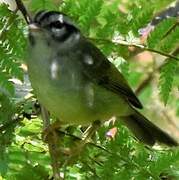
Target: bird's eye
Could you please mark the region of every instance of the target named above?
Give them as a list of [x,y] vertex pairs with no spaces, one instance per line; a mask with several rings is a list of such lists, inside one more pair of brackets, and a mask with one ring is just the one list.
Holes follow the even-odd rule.
[[63,27],[63,25],[60,21],[56,21],[51,23],[50,22],[50,27],[53,28],[59,28],[59,29]]

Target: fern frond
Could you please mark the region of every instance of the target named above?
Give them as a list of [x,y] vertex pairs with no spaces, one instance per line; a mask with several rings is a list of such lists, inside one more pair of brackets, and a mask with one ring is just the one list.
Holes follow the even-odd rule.
[[166,20],[165,20],[160,23],[156,26],[154,30],[150,35],[147,41],[147,44],[149,48],[158,48],[158,47],[163,39],[164,36],[168,31],[172,25],[176,22],[175,18],[171,18]]
[[164,38],[159,47],[162,51],[169,53],[173,51],[178,46],[179,42],[179,27],[177,26],[169,35]]
[[144,2],[146,3],[142,3],[142,5],[135,7],[131,10],[131,17],[132,15],[131,23],[129,24],[131,27],[134,34],[135,32],[135,35],[138,35],[138,30],[143,27],[143,26],[148,24],[152,18],[154,9],[154,6],[148,2]]
[[60,10],[73,17],[73,19],[75,19],[77,23],[80,27],[80,29],[82,29],[84,33],[88,35],[90,31],[90,29],[94,26],[96,26],[97,22],[97,17],[100,13],[103,4],[103,0],[94,0],[93,2],[87,1],[89,0],[79,1],[81,0],[74,1],[70,0],[66,0],[60,8]]
[[35,1],[31,1],[29,5],[32,11],[37,12],[37,11],[46,9],[51,10],[58,10],[57,6],[55,6],[55,4],[50,0],[37,0]]
[[23,74],[21,69],[20,68],[20,61],[21,63],[24,56],[25,46],[26,43],[25,38],[23,34],[23,29],[22,27],[24,26],[15,14],[8,10],[6,6],[2,5],[1,7],[0,5],[0,13],[2,10],[3,14],[4,15],[0,17],[0,27],[1,31],[0,38],[0,58],[1,56],[0,63],[0,71],[1,69],[0,78],[0,86],[1,90],[6,92],[6,94],[13,95],[14,91],[13,84],[8,80],[15,77],[21,80],[23,79]]
[[149,168],[153,174],[158,174],[158,177],[162,171],[163,172],[164,172],[172,167],[172,165],[178,161],[179,157],[179,152],[177,151],[165,151],[167,152],[163,152],[156,154],[155,159],[150,165]]
[[14,89],[13,85],[9,80],[9,78],[6,73],[2,72],[0,72],[0,94],[5,94],[7,96],[13,96],[14,94]]
[[177,61],[170,59],[169,59],[164,63],[166,64],[162,67],[161,71],[160,76],[159,86],[161,99],[162,99],[165,105],[167,104],[169,96],[170,93],[172,88],[174,77],[174,76],[178,63]]
[[84,3],[84,2],[80,4],[80,8],[83,13],[83,10],[81,9],[85,9],[85,14],[79,17],[79,22],[80,28],[81,26],[84,30],[84,31],[89,33],[90,27],[92,27],[94,23],[95,25],[96,23],[96,18],[100,13],[103,2],[102,0],[94,0],[92,4],[90,1],[86,0],[86,3]]

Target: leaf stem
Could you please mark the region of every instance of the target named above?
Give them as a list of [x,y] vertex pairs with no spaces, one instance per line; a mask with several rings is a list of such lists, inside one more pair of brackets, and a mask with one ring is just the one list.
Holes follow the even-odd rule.
[[113,44],[118,45],[133,47],[140,49],[142,49],[144,51],[148,51],[159,54],[166,57],[171,58],[171,59],[179,61],[179,58],[171,54],[169,54],[165,52],[158,50],[150,48],[140,44],[136,44],[132,43],[131,44],[126,41],[121,40],[117,42],[118,41],[109,40],[109,39],[93,38],[88,38],[88,39],[96,41],[102,41]]

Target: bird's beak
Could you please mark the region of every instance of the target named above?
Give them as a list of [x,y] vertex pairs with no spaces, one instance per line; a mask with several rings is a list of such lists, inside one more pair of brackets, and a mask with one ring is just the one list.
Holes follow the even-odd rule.
[[41,31],[41,29],[37,24],[33,23],[32,23],[28,25],[29,31],[33,32],[37,32]]

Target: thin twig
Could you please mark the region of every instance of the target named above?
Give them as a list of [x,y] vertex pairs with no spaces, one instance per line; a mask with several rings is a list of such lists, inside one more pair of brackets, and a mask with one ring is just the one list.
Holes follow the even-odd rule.
[[32,20],[25,7],[21,0],[15,0],[17,5],[17,9],[20,10],[23,15],[26,22],[28,25],[31,21],[32,23]]
[[177,22],[171,26],[167,32],[166,32],[162,38],[163,39],[169,35],[179,24],[179,20],[177,20]]
[[165,53],[165,52],[150,48],[147,47],[143,45],[131,43],[131,44],[125,41],[122,41],[122,40],[118,42],[107,39],[95,38],[87,38],[94,41],[101,41],[117,45],[132,47],[134,47],[138,49],[142,49],[144,51],[148,51],[159,54],[168,58],[172,58],[171,59],[179,61],[179,58],[171,54]]
[[147,86],[153,79],[154,77],[154,73],[159,71],[164,65],[164,63],[162,64],[155,69],[153,70],[155,71],[150,72],[147,76],[137,87],[135,91],[135,94],[138,96]]
[[147,77],[145,77],[147,78],[143,80],[138,86],[135,91],[135,94],[138,96],[143,90],[143,88],[144,90],[146,86],[150,83],[153,78],[153,73],[155,72],[150,72],[152,73],[149,73]]
[[[60,175],[60,164],[59,160],[58,156],[59,158],[58,143],[58,136],[55,131],[56,130],[52,129],[50,130],[50,119],[48,111],[42,106],[41,107],[41,112],[43,121],[44,129],[44,133],[48,133],[47,136],[47,140],[46,138],[48,145],[49,151],[51,158],[53,171],[53,175],[55,180],[62,180],[62,177]],[[45,132],[49,130],[50,132]]]
[[89,159],[95,162],[98,166],[103,167],[103,164],[100,162],[99,162],[93,158],[89,156]]
[[146,46],[141,47],[137,45],[133,45],[134,47],[143,49],[144,50],[156,53],[169,58],[179,61],[179,58],[171,54],[170,54],[157,50],[145,47]]
[[[74,138],[76,140],[82,141],[83,139],[79,137],[69,133],[63,131],[59,129],[56,131],[59,132],[61,134]],[[87,144],[94,147],[98,148],[108,153],[110,153],[108,150],[103,147],[92,142],[88,142],[85,144]]]

